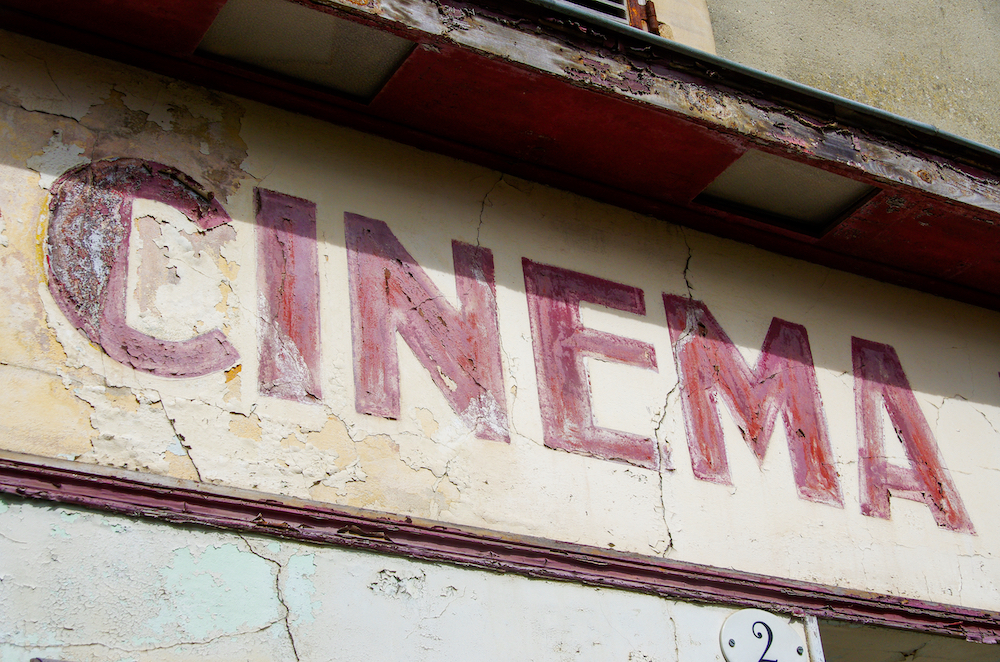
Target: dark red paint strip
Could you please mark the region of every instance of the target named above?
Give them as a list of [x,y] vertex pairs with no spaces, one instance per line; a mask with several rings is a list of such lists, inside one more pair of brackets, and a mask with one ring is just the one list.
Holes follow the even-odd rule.
[[591,385],[583,358],[592,357],[657,371],[655,349],[648,343],[584,327],[579,304],[587,302],[639,315],[646,315],[643,291],[639,288],[617,283],[589,275],[539,263],[523,258],[522,263],[529,315],[545,446],[611,460],[628,462],[645,468],[656,469],[658,465],[655,440],[645,436],[596,426],[591,403]]
[[15,495],[97,509],[123,515],[257,533],[289,539],[364,550],[499,572],[642,592],[673,599],[746,607],[954,636],[990,643],[1000,642],[1000,613],[788,580],[651,557],[408,518],[278,496],[96,466],[82,472],[78,463],[0,451],[0,493]]
[[[890,495],[926,504],[939,527],[974,535],[975,529],[941,455],[930,427],[920,408],[894,348],[889,345],[853,337],[852,346],[857,424],[859,439],[859,471],[862,514],[885,519],[890,519]],[[883,410],[887,411],[899,441],[903,446],[909,462],[908,466],[893,464],[886,458],[882,421]]]
[[164,53],[183,55],[192,53],[207,31],[227,0],[145,0],[138,2],[131,0],[102,0],[98,2],[74,0],[1,0],[4,6],[31,14],[43,19]]
[[732,484],[717,402],[720,394],[759,463],[763,462],[778,415],[782,414],[794,477],[800,498],[843,508],[843,500],[806,328],[774,317],[767,333],[756,365],[751,369],[730,339],[703,302],[675,295],[662,294],[681,387],[681,399],[693,471],[697,478],[727,485]]
[[302,402],[314,402],[322,399],[320,380],[321,358],[319,309],[320,303],[316,224],[316,203],[307,200],[260,188],[256,192],[257,245],[258,249],[257,274],[260,295],[258,332],[260,352],[259,389],[261,394]]

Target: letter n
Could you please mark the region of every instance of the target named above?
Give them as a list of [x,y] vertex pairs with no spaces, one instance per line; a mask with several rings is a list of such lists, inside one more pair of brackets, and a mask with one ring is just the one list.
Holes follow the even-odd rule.
[[[923,503],[928,506],[938,526],[960,532],[975,534],[974,528],[956,488],[944,464],[930,428],[919,407],[895,350],[891,346],[853,337],[852,344],[856,410],[859,441],[859,462],[862,514],[885,519],[890,519],[890,495]],[[904,467],[889,463],[885,455],[882,420],[883,405],[905,451],[910,466]]]
[[703,302],[664,293],[663,298],[676,361],[688,442],[694,474],[699,479],[725,484],[731,482],[717,402],[720,394],[734,416],[743,436],[759,462],[763,462],[778,413],[783,417],[794,478],[800,498],[841,507],[843,500],[828,433],[807,334],[804,327],[774,318],[763,343],[760,358],[752,370]]
[[399,372],[395,335],[398,331],[450,404],[480,439],[510,441],[502,377],[492,251],[460,242],[452,242],[460,311],[449,304],[421,267],[413,259],[384,222],[346,212],[345,231],[349,270],[356,408],[361,413],[395,419],[399,416]]

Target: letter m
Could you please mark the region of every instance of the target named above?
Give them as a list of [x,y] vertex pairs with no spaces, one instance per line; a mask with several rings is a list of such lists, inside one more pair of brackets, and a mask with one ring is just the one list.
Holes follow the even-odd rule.
[[345,231],[349,270],[356,409],[361,413],[396,419],[400,409],[399,372],[395,334],[399,333],[456,412],[480,438],[509,442],[508,422],[502,378],[492,251],[460,242],[452,243],[460,311],[452,307],[384,222],[346,212]]
[[663,294],[664,302],[678,374],[688,445],[696,478],[723,484],[731,484],[717,398],[722,397],[759,464],[763,462],[778,413],[783,417],[794,477],[800,498],[842,507],[843,500],[832,452],[807,334],[804,327],[774,318],[765,338],[759,359],[752,370],[704,304],[687,298]]

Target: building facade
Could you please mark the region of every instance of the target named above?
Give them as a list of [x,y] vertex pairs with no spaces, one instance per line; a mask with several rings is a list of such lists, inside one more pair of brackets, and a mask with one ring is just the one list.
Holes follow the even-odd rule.
[[[3,1],[0,205],[0,376],[0,660],[343,660],[367,657],[408,660],[1000,660],[998,472],[1000,465],[1000,261],[1000,160],[991,115],[992,73],[977,77],[993,37],[966,27],[997,12],[942,4],[938,35],[977,35],[936,57],[903,46],[899,30],[932,31],[930,15],[862,21],[821,34],[805,29],[810,13],[770,3],[676,1],[657,5],[367,0],[69,4],[56,0],[42,6]],[[843,29],[858,48],[834,46]]]

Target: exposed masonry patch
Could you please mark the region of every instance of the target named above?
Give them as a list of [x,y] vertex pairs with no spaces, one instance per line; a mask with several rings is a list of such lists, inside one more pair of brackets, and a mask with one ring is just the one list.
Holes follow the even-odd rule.
[[619,72],[613,72],[610,65],[590,58],[580,57],[580,68],[567,67],[565,72],[570,79],[603,87],[614,89],[626,93],[639,96],[653,94],[653,89],[647,73],[642,70],[624,69]]

